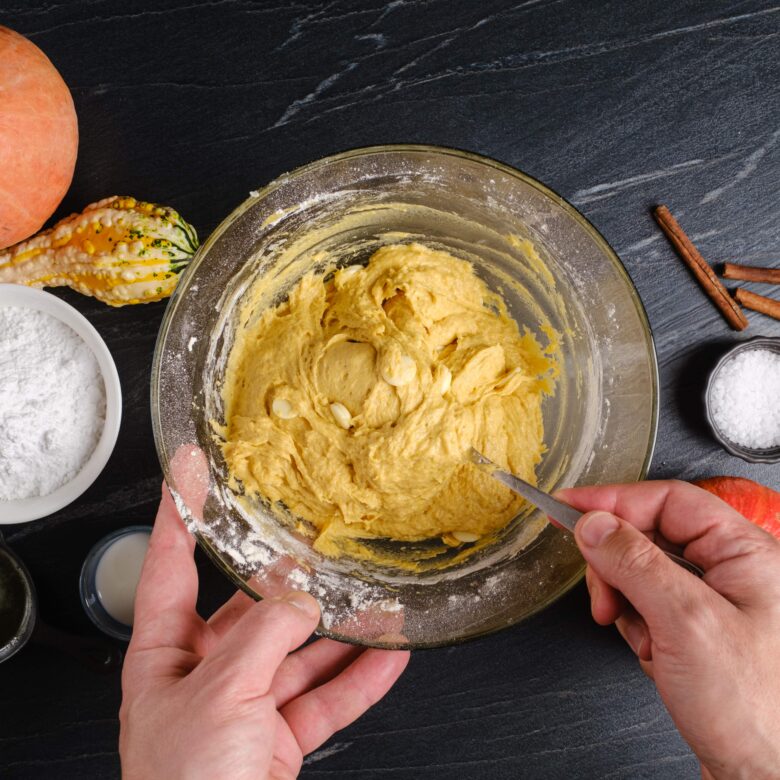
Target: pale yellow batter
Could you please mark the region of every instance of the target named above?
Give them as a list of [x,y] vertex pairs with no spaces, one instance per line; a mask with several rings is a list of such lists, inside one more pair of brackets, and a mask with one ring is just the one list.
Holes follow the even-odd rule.
[[326,283],[322,275],[308,274],[292,289],[287,302],[265,312],[239,332],[229,357],[223,393],[226,423],[223,453],[231,474],[247,491],[280,503],[317,529],[316,549],[337,556],[348,539],[382,537],[411,542],[440,536],[450,545],[473,541],[504,526],[517,512],[523,501],[465,459],[472,444],[497,463],[532,482],[544,449],[541,407],[543,394],[552,392],[555,363],[529,331],[521,335],[500,298],[490,292],[468,262],[418,244],[395,244],[378,249],[365,267],[354,266],[339,271]]

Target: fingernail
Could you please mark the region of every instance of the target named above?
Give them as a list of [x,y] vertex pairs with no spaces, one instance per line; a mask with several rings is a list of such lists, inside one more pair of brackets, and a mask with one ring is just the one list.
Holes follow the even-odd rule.
[[619,525],[618,519],[613,515],[606,512],[593,512],[585,517],[578,525],[579,536],[584,543],[591,547],[598,547],[607,539],[609,535],[618,529]]
[[595,604],[599,599],[599,589],[598,585],[594,582],[587,582],[588,589],[592,604]]
[[625,628],[625,639],[635,654],[639,657],[641,657],[642,646],[646,639],[646,634],[643,626],[633,623],[629,623]]
[[293,590],[282,596],[281,600],[286,602],[299,609],[311,618],[318,618],[320,614],[319,606],[316,600],[309,594],[302,591],[297,591]]

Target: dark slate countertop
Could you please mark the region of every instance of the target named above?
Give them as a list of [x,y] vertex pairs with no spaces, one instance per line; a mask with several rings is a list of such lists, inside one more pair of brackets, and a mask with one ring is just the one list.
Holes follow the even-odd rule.
[[[707,434],[701,399],[706,373],[729,345],[754,335],[780,336],[780,323],[752,313],[748,332],[735,335],[695,284],[651,220],[650,207],[665,201],[710,261],[780,265],[780,55],[780,9],[767,2],[576,0],[394,0],[388,3],[224,0],[177,2],[8,0],[0,5],[0,22],[28,36],[50,56],[74,92],[82,139],[75,181],[58,215],[110,194],[125,193],[175,206],[205,237],[250,191],[302,163],[350,147],[391,142],[431,143],[473,150],[521,168],[570,200],[592,221],[621,256],[642,297],[654,330],[661,374],[661,419],[652,476],[690,479],[719,474],[744,475],[780,488],[778,466],[753,466],[727,455]],[[460,647],[416,653],[403,680],[380,705],[307,759],[302,777],[398,780],[460,778],[699,778],[697,763],[617,632],[592,624],[583,585],[522,626]],[[118,445],[104,473],[78,502],[45,520],[7,529],[6,538],[28,564],[38,586],[43,618],[67,631],[93,632],[77,598],[78,571],[91,544],[114,527],[153,521],[161,480],[150,424],[148,387],[153,346],[165,304],[115,310],[66,291],[60,294],[88,317],[110,346],[122,377],[125,411]],[[116,749],[119,676],[97,676],[62,655],[30,646],[0,669],[0,775],[4,778],[106,778],[120,775]],[[201,556],[201,608],[210,611],[231,592],[230,584]],[[780,288],[752,287],[777,296]]]

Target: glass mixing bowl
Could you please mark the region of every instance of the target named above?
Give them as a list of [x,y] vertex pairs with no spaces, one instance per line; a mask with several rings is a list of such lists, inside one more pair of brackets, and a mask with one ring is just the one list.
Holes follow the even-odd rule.
[[529,507],[492,540],[466,557],[455,552],[426,564],[431,545],[407,545],[402,553],[420,564],[416,572],[347,559],[326,559],[311,548],[311,540],[281,521],[268,505],[230,490],[214,424],[223,420],[219,391],[243,296],[259,274],[281,279],[277,290],[262,305],[276,305],[302,272],[323,266],[323,255],[338,256],[340,265],[362,263],[382,244],[416,240],[472,261],[479,276],[505,299],[511,316],[536,333],[544,320],[560,334],[561,373],[555,395],[543,402],[546,453],[536,473],[542,488],[643,479],[651,458],[657,426],[658,376],[652,337],[640,299],[621,262],[599,233],[567,202],[531,177],[496,161],[455,150],[424,146],[384,146],[354,150],[314,162],[276,180],[241,204],[211,235],[183,276],[168,307],[157,342],[152,377],[152,412],[156,444],[164,473],[185,522],[211,557],[238,586],[256,598],[272,597],[292,588],[309,590],[322,605],[321,634],[354,643],[391,648],[440,646],[486,634],[529,617],[561,596],[582,578],[584,563],[571,536],[548,524],[541,514]]

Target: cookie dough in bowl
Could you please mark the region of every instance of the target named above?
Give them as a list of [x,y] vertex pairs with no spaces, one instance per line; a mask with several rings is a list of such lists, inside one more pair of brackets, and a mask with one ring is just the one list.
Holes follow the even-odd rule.
[[573,540],[462,460],[468,442],[547,490],[570,485],[642,479],[649,465],[657,421],[657,372],[651,336],[639,298],[619,260],[599,234],[575,209],[537,181],[499,162],[453,150],[421,146],[393,146],[354,150],[313,163],[276,180],[247,200],[209,237],[172,297],[158,340],[152,379],[152,410],[158,454],[179,510],[205,550],[236,584],[258,599],[300,588],[314,594],[323,609],[320,633],[342,640],[380,647],[430,647],[462,641],[521,621],[559,598],[581,578],[584,565]]
[[366,263],[304,276],[281,304],[257,314],[252,303],[259,293],[250,290],[228,364],[223,391],[226,421],[222,449],[234,486],[281,505],[315,529],[314,549],[329,556],[378,557],[359,540],[373,537],[408,542],[440,539],[449,547],[472,543],[505,526],[520,511],[522,500],[464,457],[472,445],[528,481],[536,482],[535,469],[543,454],[542,396],[552,394],[557,367],[554,340],[545,352],[532,331],[521,332],[499,296],[490,292],[469,262],[416,243],[383,245]]

